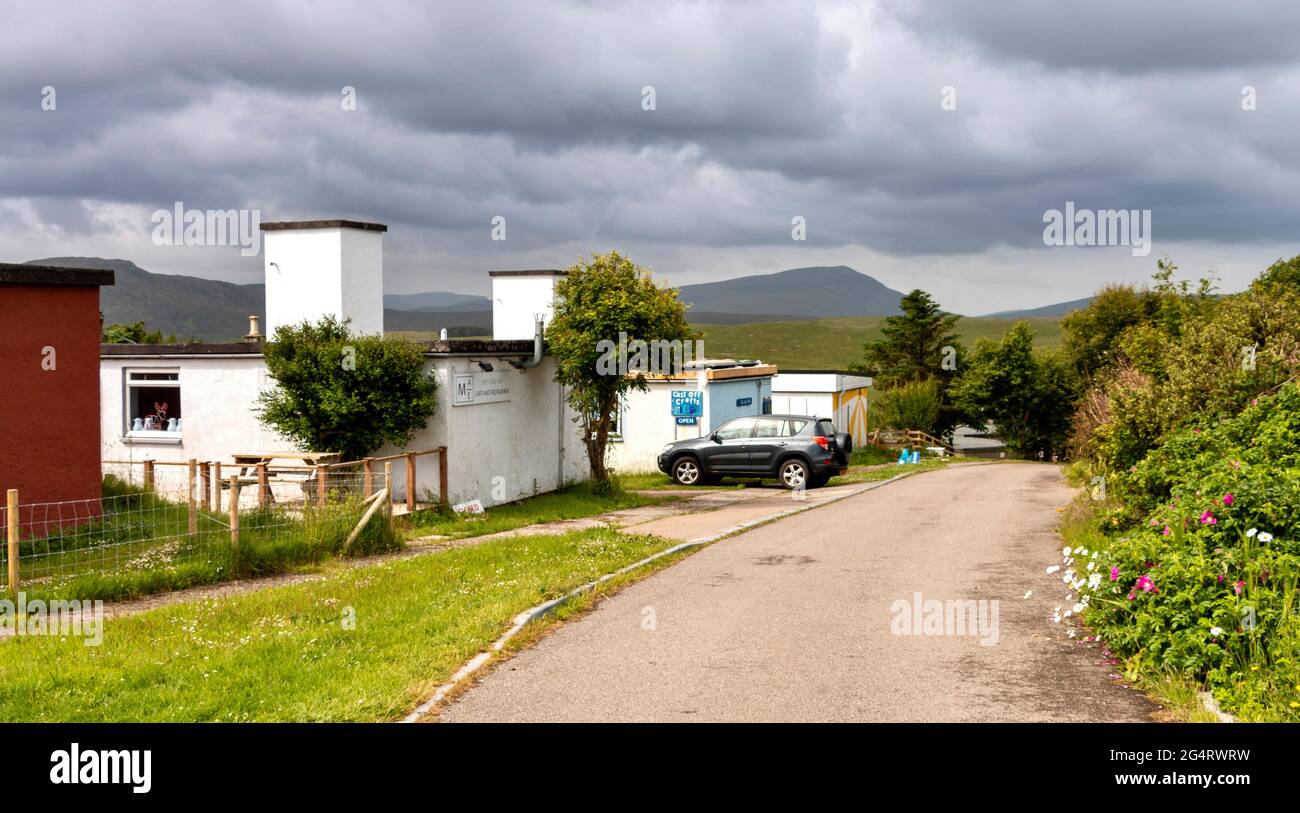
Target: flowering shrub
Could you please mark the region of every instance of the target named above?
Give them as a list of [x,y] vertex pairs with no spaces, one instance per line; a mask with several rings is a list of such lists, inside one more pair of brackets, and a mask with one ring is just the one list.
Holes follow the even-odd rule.
[[1173,669],[1204,681],[1225,709],[1251,719],[1300,719],[1300,609],[1296,592],[1300,568],[1300,391],[1291,383],[1274,396],[1260,398],[1233,419],[1180,430],[1115,481],[1110,497],[1119,498],[1100,517],[1108,535],[1100,550],[1064,550],[1062,564],[1069,605],[1131,669]]

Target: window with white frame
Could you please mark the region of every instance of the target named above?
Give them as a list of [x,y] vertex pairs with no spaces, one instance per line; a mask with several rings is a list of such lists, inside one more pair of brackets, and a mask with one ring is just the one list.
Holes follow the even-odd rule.
[[618,404],[610,413],[610,420],[608,432],[608,440],[617,442],[622,440],[623,416],[626,406],[624,399],[620,398]]
[[125,385],[126,417],[126,433],[128,437],[179,438],[183,427],[181,389],[178,370],[137,369],[127,371]]

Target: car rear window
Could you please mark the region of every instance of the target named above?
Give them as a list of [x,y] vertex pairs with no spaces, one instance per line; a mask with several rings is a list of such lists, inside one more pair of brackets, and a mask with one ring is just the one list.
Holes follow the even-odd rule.
[[809,422],[805,420],[795,419],[790,419],[785,422],[787,426],[785,436],[794,436],[798,435],[802,432]]
[[833,437],[836,433],[834,425],[829,421],[822,420],[824,421],[818,421],[816,425],[815,434],[826,437]]

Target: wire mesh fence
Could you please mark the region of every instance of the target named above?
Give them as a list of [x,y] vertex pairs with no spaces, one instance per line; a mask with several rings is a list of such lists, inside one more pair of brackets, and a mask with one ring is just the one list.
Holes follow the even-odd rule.
[[101,498],[88,500],[38,503],[0,504],[5,529],[13,515],[15,531],[0,549],[0,583],[6,591],[19,587],[30,597],[94,599],[117,599],[237,578],[270,574],[333,555],[365,554],[400,547],[391,525],[391,489],[385,472],[323,468],[234,470],[219,478],[197,466],[181,464],[179,476],[145,478],[142,472],[106,469]]

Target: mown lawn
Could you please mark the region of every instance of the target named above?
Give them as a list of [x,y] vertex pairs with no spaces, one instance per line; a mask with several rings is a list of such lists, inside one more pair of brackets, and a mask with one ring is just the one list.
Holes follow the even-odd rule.
[[468,659],[497,639],[518,612],[673,544],[667,540],[595,529],[560,535],[504,539],[403,560],[329,572],[322,581],[173,606],[105,622],[102,646],[86,646],[80,638],[20,637],[0,643],[0,721],[376,721],[402,717]]
[[580,483],[563,490],[487,509],[484,514],[454,513],[427,509],[413,512],[400,520],[408,538],[437,535],[453,538],[465,538],[506,531],[533,524],[588,517],[612,511],[661,503],[680,498],[675,495],[652,497],[632,493],[626,485],[622,491],[606,496],[592,494],[589,483]]

